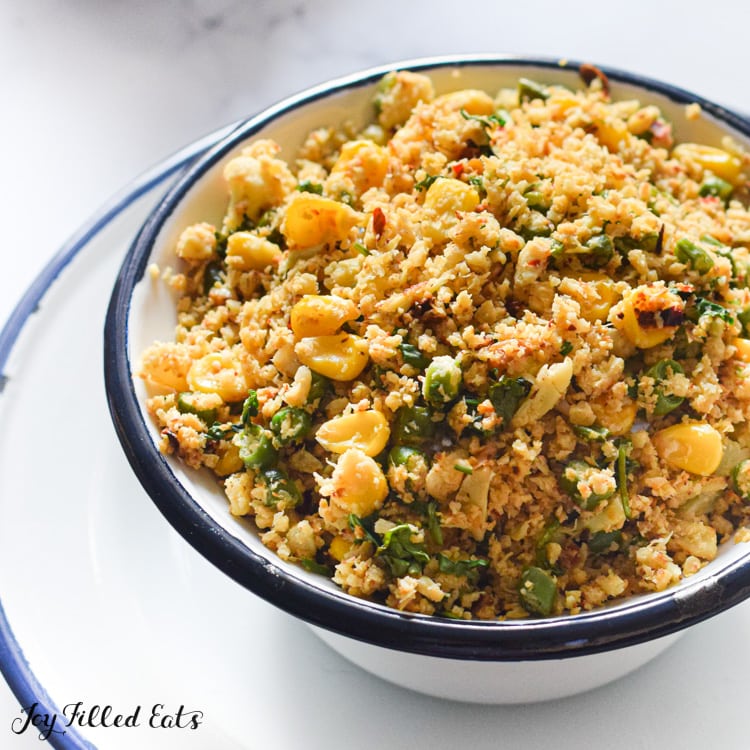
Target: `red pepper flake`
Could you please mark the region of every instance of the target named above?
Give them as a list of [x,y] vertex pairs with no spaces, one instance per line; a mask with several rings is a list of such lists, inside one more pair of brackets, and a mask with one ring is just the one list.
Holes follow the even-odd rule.
[[465,168],[463,163],[458,162],[452,166],[452,170],[456,178],[460,178],[463,173]]
[[385,228],[386,224],[386,218],[384,213],[380,207],[376,207],[373,211],[373,230],[376,236],[376,237],[380,238]]

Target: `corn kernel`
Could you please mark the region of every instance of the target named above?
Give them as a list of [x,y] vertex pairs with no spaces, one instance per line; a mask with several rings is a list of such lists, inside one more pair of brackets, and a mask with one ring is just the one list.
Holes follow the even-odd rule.
[[315,336],[334,335],[345,322],[356,319],[359,314],[356,304],[350,300],[333,295],[306,295],[292,307],[290,318],[290,327],[298,339]]
[[227,252],[226,257],[227,265],[242,271],[261,270],[279,262],[282,254],[279,246],[255,234],[245,231],[239,231],[229,235],[227,242]]
[[650,348],[662,343],[672,337],[678,329],[679,325],[666,325],[664,320],[679,320],[684,314],[684,304],[680,297],[664,287],[653,287],[641,286],[631,291],[623,300],[622,330],[626,337],[638,348]]
[[239,447],[230,441],[227,449],[222,452],[216,465],[214,466],[213,470],[219,477],[224,477],[239,471],[244,468],[244,463],[239,455]]
[[352,334],[340,333],[335,335],[327,335],[303,338],[295,345],[295,352],[301,363],[318,373],[336,381],[349,381],[354,379],[363,371],[369,360],[369,349],[366,339]]
[[619,148],[621,143],[630,137],[630,135],[625,123],[618,119],[603,121],[596,122],[598,140],[611,152],[616,152]]
[[289,202],[282,227],[282,233],[290,245],[298,247],[309,247],[323,243],[344,240],[351,230],[360,220],[361,216],[349,206],[340,202],[314,194],[303,193]]
[[493,99],[484,91],[472,89],[466,89],[441,95],[434,99],[433,104],[437,107],[445,111],[458,111],[463,110],[469,114],[474,115],[486,116],[492,114],[495,110],[495,105]]
[[237,402],[246,399],[249,388],[240,363],[234,353],[230,349],[208,354],[193,362],[187,374],[187,382],[190,390],[205,393],[216,393],[227,403]]
[[625,435],[631,431],[638,411],[638,405],[636,401],[627,399],[617,411],[613,410],[611,402],[606,400],[598,401],[595,400],[590,402],[591,407],[596,417],[597,423],[604,427],[612,434],[618,436]]
[[741,160],[723,149],[694,143],[681,143],[673,149],[672,156],[677,159],[686,163],[693,162],[705,170],[733,184],[738,184],[742,166]]
[[357,448],[370,457],[376,456],[382,452],[386,446],[390,435],[390,429],[386,418],[383,413],[375,410],[367,410],[336,417],[321,425],[316,434],[316,440],[328,451],[339,454],[343,453],[350,448]]
[[338,561],[342,561],[351,548],[351,543],[343,537],[337,534],[331,541],[328,548],[329,555]]
[[585,272],[579,275],[579,279],[585,283],[585,287],[579,293],[571,295],[579,302],[582,317],[589,322],[605,321],[612,306],[617,302],[619,295],[612,279],[604,274],[596,272]]
[[369,515],[381,507],[388,493],[388,484],[381,468],[375,460],[356,448],[351,448],[341,455],[331,476],[332,488],[331,503],[349,512],[362,517]]
[[447,214],[451,215],[457,211],[471,212],[479,205],[479,196],[476,190],[462,181],[451,178],[443,178],[437,180],[430,185],[425,196],[424,207],[439,214]]
[[723,453],[722,439],[720,434],[714,427],[702,422],[683,422],[661,430],[652,436],[652,441],[660,457],[669,465],[702,476],[710,476],[720,464]]
[[370,188],[382,185],[388,171],[388,153],[386,149],[368,140],[358,140],[345,143],[342,148],[339,156],[331,170],[331,176],[342,175],[349,177],[355,182],[359,195]]
[[750,340],[742,338],[737,338],[732,342],[736,349],[736,358],[745,363],[750,363]]

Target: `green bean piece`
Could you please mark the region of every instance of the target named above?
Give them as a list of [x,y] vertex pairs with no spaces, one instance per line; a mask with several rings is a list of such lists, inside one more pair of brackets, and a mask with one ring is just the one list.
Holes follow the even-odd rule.
[[200,404],[201,399],[205,394],[189,392],[183,392],[178,395],[177,402],[177,408],[182,413],[194,414],[205,423],[209,425],[215,421],[217,416],[217,409],[213,407],[206,408],[202,408]]
[[314,371],[311,371],[311,383],[307,399],[307,404],[313,404],[325,396],[332,388],[332,384],[330,380],[324,376]]
[[588,541],[588,548],[594,554],[598,555],[616,551],[613,544],[619,549],[622,542],[622,534],[620,530],[612,531],[600,531],[593,533]]
[[545,101],[549,98],[549,94],[544,86],[532,80],[523,77],[519,79],[518,86],[518,95],[519,101],[539,99]]
[[665,392],[663,382],[668,379],[673,375],[677,374],[684,375],[684,370],[681,365],[674,360],[670,359],[662,359],[654,365],[646,372],[646,376],[654,380],[654,391],[656,395],[656,400],[653,411],[653,414],[657,416],[663,416],[671,412],[680,406],[684,402],[684,397]]
[[243,403],[241,415],[241,420],[242,424],[246,425],[250,423],[252,417],[258,416],[259,410],[259,405],[257,391],[253,390],[250,390],[248,396]]
[[394,443],[402,445],[419,445],[433,438],[436,431],[436,425],[432,418],[432,412],[428,407],[416,405],[412,407],[401,407],[396,413],[393,432]]
[[579,487],[579,483],[586,480],[592,473],[598,471],[597,467],[591,465],[580,459],[572,459],[563,470],[559,483],[564,492],[570,496],[577,505],[586,510],[593,510],[602,501],[614,495],[614,489],[601,493],[590,492],[584,496]]
[[424,398],[429,402],[436,405],[446,404],[457,398],[461,390],[462,378],[462,372],[459,364],[448,355],[436,357],[431,361],[426,370],[422,390]]
[[687,238],[682,238],[676,244],[674,254],[677,259],[702,275],[705,274],[713,268],[714,263],[707,251],[697,245]]
[[247,468],[254,469],[265,469],[275,464],[277,457],[277,452],[273,445],[272,439],[268,431],[259,425],[251,423],[233,437],[233,442],[239,447],[239,456]]
[[529,209],[539,211],[543,213],[547,212],[551,206],[551,202],[544,193],[532,186],[523,194]]
[[404,363],[409,365],[420,371],[424,370],[430,362],[430,359],[425,355],[415,346],[408,343],[404,342],[399,345]]
[[261,473],[261,479],[265,485],[266,489],[265,505],[271,507],[277,507],[280,503],[286,508],[291,508],[295,507],[301,503],[303,498],[302,494],[296,482],[289,477],[284,471],[274,468],[269,468]]
[[584,244],[587,251],[582,258],[583,263],[588,267],[599,268],[606,266],[615,254],[614,244],[611,238],[605,234],[600,234],[592,237]]
[[708,197],[710,196],[717,197],[726,203],[731,199],[734,188],[730,183],[718,177],[710,176],[704,180],[699,189],[699,195],[702,197]]
[[744,501],[750,501],[750,459],[744,459],[737,464],[731,471],[731,482],[732,488]]
[[274,433],[275,439],[278,444],[283,446],[301,442],[310,433],[312,426],[312,422],[310,414],[303,409],[292,407],[284,407],[277,412],[272,418],[270,424],[271,431]]
[[426,456],[422,451],[414,447],[406,445],[396,445],[390,451],[388,455],[389,463],[394,466],[404,466],[408,471],[412,471],[421,462],[426,462]]
[[519,592],[521,603],[528,612],[546,617],[550,615],[554,608],[557,596],[557,585],[555,577],[541,568],[534,566],[530,566],[523,571],[520,581]]

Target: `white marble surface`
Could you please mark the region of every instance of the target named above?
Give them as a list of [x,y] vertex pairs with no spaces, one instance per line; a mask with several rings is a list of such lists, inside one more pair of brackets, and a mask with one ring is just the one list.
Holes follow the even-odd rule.
[[[425,55],[465,52],[500,52],[582,59],[657,77],[750,113],[748,6],[731,0],[599,4],[577,0],[537,0],[533,3],[382,0],[378,3],[289,0],[4,0],[0,5],[0,105],[2,228],[0,287],[0,324],[54,251],[105,201],[147,167],[196,138],[309,85],[379,63]],[[605,715],[588,716],[583,699],[552,707],[524,707],[509,724],[509,735],[523,743],[523,722],[535,724],[534,738],[546,735],[557,748],[592,747],[606,741],[607,732],[630,733],[633,748],[716,746],[732,750],[747,747],[743,671],[750,667],[750,608],[743,606],[697,628],[659,661],[610,690]],[[0,747],[34,747],[36,739],[11,736],[9,726],[19,707],[7,688],[0,699]],[[502,747],[502,739],[486,737],[476,723],[466,731],[473,747]]]

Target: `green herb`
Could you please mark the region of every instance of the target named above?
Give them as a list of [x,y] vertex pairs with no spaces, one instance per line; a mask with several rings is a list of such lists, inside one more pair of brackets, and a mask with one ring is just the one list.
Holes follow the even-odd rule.
[[632,515],[631,511],[629,494],[627,485],[628,467],[627,461],[632,446],[629,440],[621,440],[618,446],[618,452],[616,462],[617,485],[624,514],[627,519],[630,519]]
[[417,192],[426,191],[441,175],[428,175],[424,178],[416,183],[414,187]]
[[488,397],[491,402],[496,413],[502,420],[502,427],[506,428],[522,402],[528,395],[531,390],[531,383],[523,378],[513,378],[503,375],[498,382],[491,385],[488,392]]
[[382,543],[376,551],[376,555],[382,558],[388,566],[392,575],[396,577],[401,577],[407,575],[418,575],[422,573],[424,566],[429,560],[429,556],[424,548],[424,544],[420,542],[413,542],[412,537],[415,533],[415,529],[409,524],[400,524],[385,532]]
[[734,323],[734,317],[731,312],[721,305],[701,296],[697,295],[694,300],[694,312],[692,316],[688,313],[688,317],[695,322],[703,316],[715,317],[720,319],[730,325]]
[[318,183],[314,183],[309,180],[303,180],[296,186],[296,190],[300,192],[306,192],[313,193],[318,195],[322,195],[323,191],[323,185]]
[[561,356],[565,356],[569,354],[573,349],[573,344],[568,341],[564,341],[560,348],[560,352]]
[[347,518],[349,527],[353,532],[358,527],[363,531],[365,539],[363,540],[359,539],[355,540],[358,544],[364,541],[369,541],[377,547],[381,546],[381,541],[374,531],[374,524],[376,519],[373,515],[363,519],[355,514],[351,513]]
[[675,374],[684,374],[684,370],[681,365],[674,360],[670,359],[662,359],[654,365],[646,372],[646,376],[654,380],[654,391],[657,396],[653,411],[654,415],[659,416],[664,416],[679,407],[684,402],[684,397],[665,392],[663,382]]
[[354,249],[359,253],[365,256],[369,256],[370,252],[364,244],[360,242],[354,242],[353,245]]
[[311,558],[305,558],[300,560],[300,562],[304,569],[310,572],[330,577],[331,573],[330,569],[324,565]]
[[256,390],[250,390],[247,397],[243,403],[241,417],[241,421],[244,426],[250,423],[251,418],[257,416],[259,412],[259,404]]
[[437,503],[434,501],[429,501],[426,505],[425,513],[427,521],[427,530],[434,544],[440,546],[443,544],[443,536],[437,509]]
[[213,261],[208,263],[204,271],[203,284],[203,292],[206,296],[214,286],[222,284],[224,280],[224,273],[222,265],[220,262]]
[[415,405],[411,407],[404,406],[399,409],[396,414],[393,432],[394,441],[398,444],[409,445],[418,445],[431,439],[436,433],[436,424],[432,419],[432,411],[426,406]]
[[622,534],[620,530],[608,531],[599,531],[592,534],[588,542],[589,550],[594,554],[602,554],[613,551],[612,546],[616,544],[618,549],[622,542]]
[[482,558],[453,560],[440,552],[437,557],[440,572],[457,576],[465,576],[471,579],[478,577],[479,569],[488,567],[488,560]]
[[409,343],[403,342],[399,346],[404,363],[409,365],[419,370],[425,369],[431,360],[425,355],[415,346]]
[[206,432],[206,437],[209,439],[218,441],[223,439],[234,433],[240,432],[242,429],[241,425],[233,424],[226,427],[222,423],[216,422],[209,427],[209,428]]

